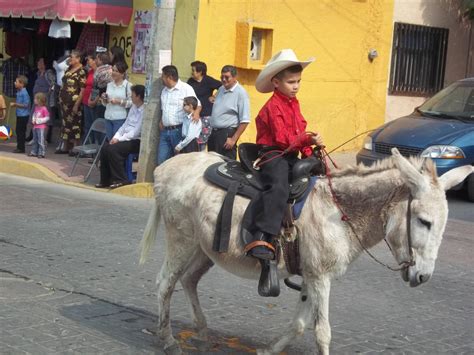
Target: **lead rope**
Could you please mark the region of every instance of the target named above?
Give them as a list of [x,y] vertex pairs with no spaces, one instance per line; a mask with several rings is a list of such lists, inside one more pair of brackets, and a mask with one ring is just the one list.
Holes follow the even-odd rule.
[[[364,245],[356,232],[354,227],[350,221],[350,217],[345,213],[338,200],[332,185],[332,178],[329,166],[327,162],[327,156],[336,168],[337,167],[333,160],[329,156],[325,149],[323,147],[323,164],[325,165],[329,188],[332,196],[333,201],[341,214],[341,220],[347,223],[353,233],[364,251],[376,262],[392,271],[399,271],[403,269],[407,266],[414,265],[413,255],[413,251],[411,247],[411,230],[410,226],[411,214],[411,202],[412,198],[410,194],[409,200],[407,216],[407,225],[408,247],[410,255],[410,261],[406,262],[406,261],[399,263],[400,267],[396,268],[390,266],[384,263],[375,257]],[[391,249],[386,240],[385,241],[391,251]]]

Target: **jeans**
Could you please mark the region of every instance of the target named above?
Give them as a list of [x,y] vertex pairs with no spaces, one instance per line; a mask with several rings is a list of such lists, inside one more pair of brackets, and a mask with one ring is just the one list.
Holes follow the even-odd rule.
[[117,120],[110,120],[106,119],[106,135],[108,140],[110,141],[118,130],[123,124],[125,121],[125,119]]
[[31,154],[37,156],[44,156],[45,154],[45,150],[46,146],[45,141],[45,133],[46,129],[44,128],[33,128],[32,133],[33,131],[33,142],[32,147]]
[[[95,107],[91,107],[87,105],[83,105],[84,119],[84,140],[83,144],[88,144],[85,142],[85,138],[91,127],[96,118],[95,109]],[[95,132],[91,132],[89,139],[90,143],[98,143],[98,136],[97,138]]]
[[182,137],[182,130],[181,126],[171,130],[165,130],[160,131],[160,138],[157,155],[158,165],[162,164],[165,161],[175,155],[174,149],[179,142],[181,141]]

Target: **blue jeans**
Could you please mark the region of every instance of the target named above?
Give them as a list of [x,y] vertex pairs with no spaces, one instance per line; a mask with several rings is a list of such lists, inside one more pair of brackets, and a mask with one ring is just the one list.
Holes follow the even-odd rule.
[[106,119],[106,135],[108,140],[110,141],[118,130],[123,124],[125,121],[125,119],[119,120],[110,120]]
[[44,158],[46,148],[45,139],[45,128],[33,128],[32,135],[33,133],[33,142],[32,147],[31,154],[37,156],[43,156]]
[[[87,142],[85,142],[85,138],[91,127],[96,118],[95,111],[95,107],[91,107],[87,105],[83,105],[84,119],[84,140],[83,144],[87,144]],[[91,143],[95,143],[99,141],[95,135],[95,132],[91,132],[89,139]]]
[[160,131],[160,138],[157,155],[158,165],[162,164],[165,161],[175,155],[174,149],[179,142],[181,141],[182,137],[182,131],[181,126],[175,129],[169,130],[164,130]]

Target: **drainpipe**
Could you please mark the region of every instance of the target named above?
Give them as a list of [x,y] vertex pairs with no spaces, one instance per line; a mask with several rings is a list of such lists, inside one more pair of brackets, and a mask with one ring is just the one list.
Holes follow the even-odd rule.
[[471,57],[471,49],[472,31],[473,25],[474,19],[470,21],[470,28],[469,35],[468,48],[465,73],[465,78],[467,78],[469,73]]
[[161,68],[169,62],[161,63],[163,56],[160,56],[160,51],[165,50],[171,50],[173,33],[175,20],[176,0],[154,0],[155,5],[153,11],[153,21],[151,31],[151,46],[147,60],[147,76],[146,83],[147,95],[142,127],[140,151],[137,178],[137,182],[153,182],[153,172],[156,166],[156,155],[159,142],[159,127],[158,123],[161,119],[161,104],[160,97],[163,86],[161,80]]

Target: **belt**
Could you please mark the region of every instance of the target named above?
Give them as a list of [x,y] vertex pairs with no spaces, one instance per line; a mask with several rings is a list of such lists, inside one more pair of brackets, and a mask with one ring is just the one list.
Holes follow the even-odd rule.
[[171,130],[180,129],[182,126],[182,124],[178,124],[180,125],[166,126],[164,126],[164,129],[167,130]]
[[238,128],[236,127],[226,127],[224,128],[212,128],[213,131],[230,130],[234,130]]

